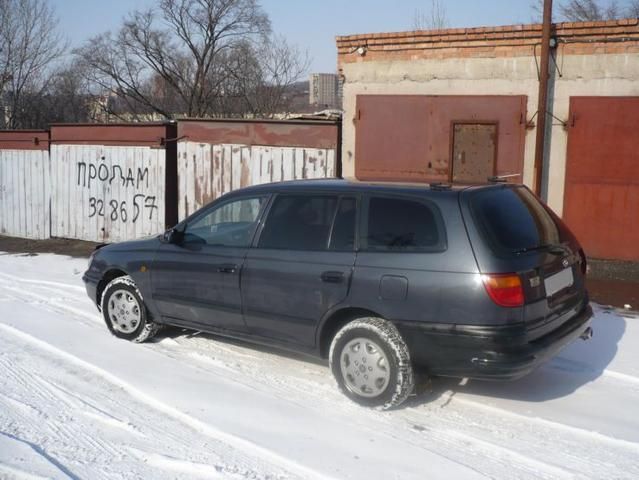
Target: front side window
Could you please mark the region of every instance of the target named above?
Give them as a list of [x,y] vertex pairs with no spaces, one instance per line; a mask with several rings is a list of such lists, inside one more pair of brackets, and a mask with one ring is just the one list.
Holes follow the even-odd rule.
[[267,197],[256,197],[231,201],[211,210],[187,226],[185,233],[185,242],[229,247],[249,247],[260,211]]
[[406,199],[373,197],[369,203],[366,243],[367,250],[372,251],[440,251],[444,249],[444,238],[441,225],[435,210],[428,205],[419,201]]
[[[271,208],[259,241],[259,248],[315,251],[321,251],[327,249],[338,202],[338,197],[329,195],[281,195],[274,202]],[[349,242],[341,238],[340,243]]]

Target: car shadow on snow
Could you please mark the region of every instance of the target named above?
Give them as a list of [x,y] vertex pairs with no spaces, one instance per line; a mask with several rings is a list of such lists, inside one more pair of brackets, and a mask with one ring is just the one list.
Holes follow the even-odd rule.
[[467,393],[482,396],[533,402],[542,402],[567,396],[600,377],[617,354],[619,342],[625,333],[627,321],[621,313],[613,309],[594,306],[595,314],[592,322],[594,337],[588,341],[577,340],[562,350],[558,355],[524,378],[510,382],[471,381],[465,382],[459,379],[443,378],[436,378],[432,380],[429,390],[413,399],[414,403],[428,403],[451,393]]
[[243,356],[248,354],[257,357],[264,355],[273,356],[277,358],[284,358],[318,365],[327,366],[328,364],[327,360],[317,358],[292,351],[270,346],[213,334],[171,326],[166,326],[154,338],[149,341],[151,343],[161,343],[170,340],[178,341],[180,338],[189,339],[196,338],[205,339],[210,342],[234,349],[237,353]]
[[[516,381],[496,382],[471,380],[466,382],[460,379],[439,377],[431,379],[417,378],[417,395],[409,399],[406,405],[415,406],[433,402],[443,397],[451,398],[457,393],[467,393],[483,396],[534,402],[542,402],[567,396],[601,376],[618,352],[618,344],[626,330],[626,320],[621,312],[611,308],[605,308],[594,305],[595,315],[592,322],[595,336],[587,342],[577,340],[563,350],[551,360],[529,375]],[[234,350],[241,356],[247,355],[257,357],[270,356],[319,365],[327,367],[327,361],[311,357],[298,353],[211,334],[174,327],[165,327],[152,342],[157,343],[176,341],[186,348],[190,339],[199,338]]]

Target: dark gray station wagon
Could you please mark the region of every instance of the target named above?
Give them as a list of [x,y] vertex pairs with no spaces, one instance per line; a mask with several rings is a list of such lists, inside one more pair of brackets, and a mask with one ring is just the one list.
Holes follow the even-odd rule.
[[113,335],[136,342],[145,341],[166,324],[206,331],[328,358],[339,387],[349,398],[363,405],[386,408],[400,404],[413,390],[415,369],[425,374],[483,379],[514,379],[524,376],[572,340],[590,337],[592,313],[584,285],[586,259],[580,245],[562,221],[525,186],[499,183],[468,187],[440,185],[403,185],[332,180],[314,180],[265,185],[235,191],[205,207],[164,234],[154,238],[109,245],[95,251],[84,278],[89,296],[95,301]]

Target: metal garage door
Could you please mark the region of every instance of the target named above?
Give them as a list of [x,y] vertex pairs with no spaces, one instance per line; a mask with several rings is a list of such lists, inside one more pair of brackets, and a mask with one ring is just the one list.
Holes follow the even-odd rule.
[[514,181],[522,181],[524,151],[526,131],[525,126],[527,97],[523,96],[453,96],[403,95],[358,95],[355,122],[355,176],[361,180],[382,180],[430,182],[434,181],[485,182],[488,176],[495,174],[512,176]]
[[588,256],[595,258],[629,260],[639,261],[639,97],[572,97],[570,103],[570,112],[564,210],[564,218],[580,240]]

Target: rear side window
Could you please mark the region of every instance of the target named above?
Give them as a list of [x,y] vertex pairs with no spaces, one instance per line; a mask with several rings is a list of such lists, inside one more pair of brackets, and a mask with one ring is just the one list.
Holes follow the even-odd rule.
[[260,238],[259,247],[271,249],[307,250],[326,250],[338,202],[338,196],[289,195],[277,197],[270,211]]
[[366,243],[367,251],[443,251],[445,247],[445,237],[440,215],[434,206],[414,200],[407,199],[372,197],[369,202]]
[[472,193],[470,199],[470,207],[474,218],[484,239],[488,242],[492,249],[498,253],[514,253],[548,244],[554,244],[560,242],[560,232],[557,224],[545,206],[526,187],[493,188],[480,190]]

